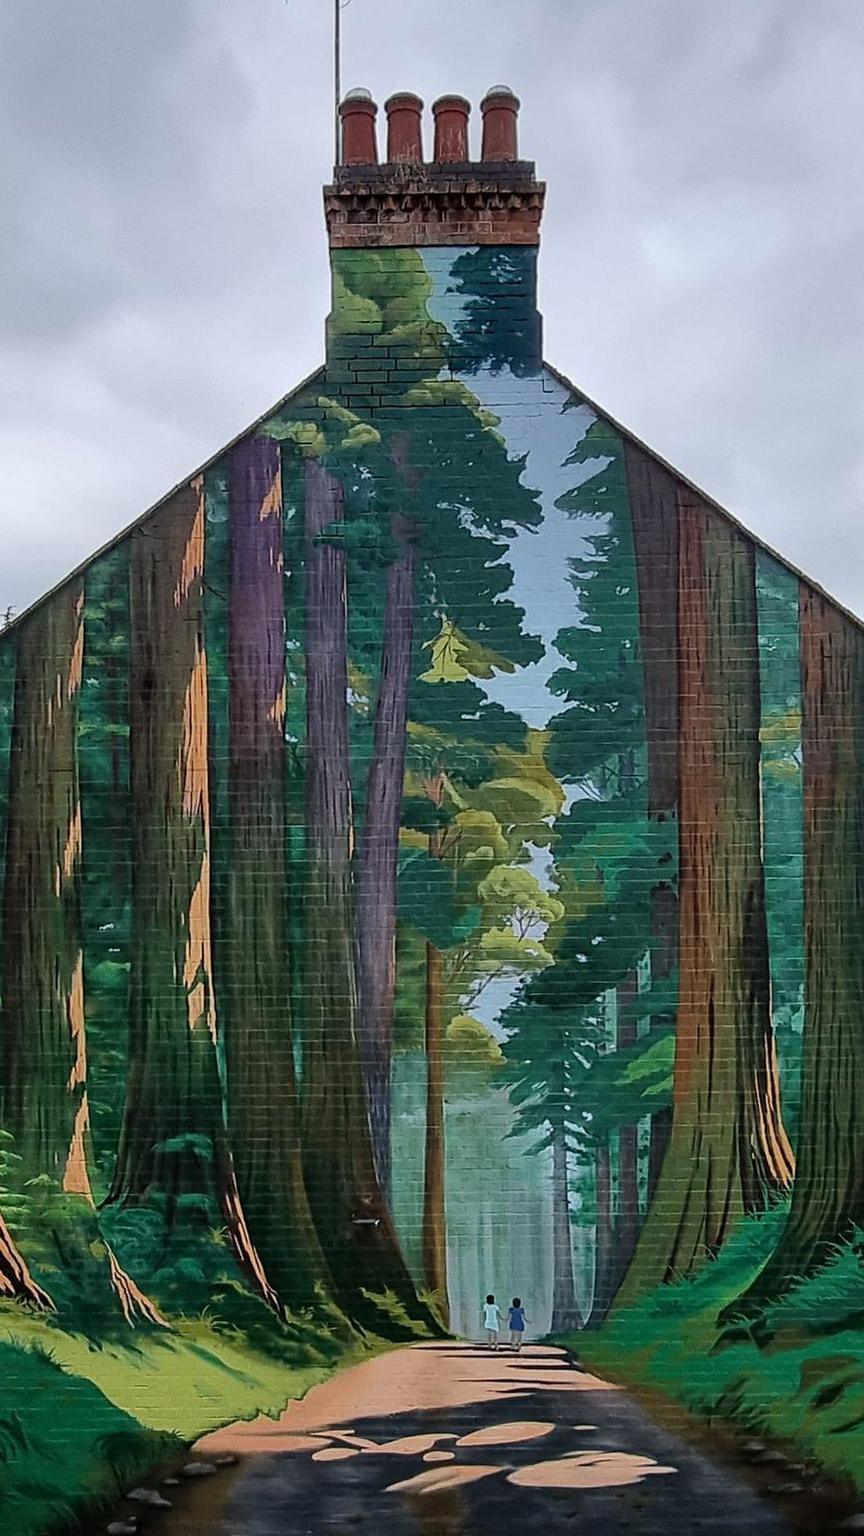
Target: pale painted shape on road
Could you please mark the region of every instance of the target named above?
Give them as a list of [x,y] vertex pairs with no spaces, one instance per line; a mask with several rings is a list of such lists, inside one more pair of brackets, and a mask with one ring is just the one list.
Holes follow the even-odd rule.
[[621,1487],[639,1483],[646,1477],[675,1474],[675,1468],[658,1464],[649,1458],[621,1452],[607,1452],[601,1453],[575,1452],[553,1461],[547,1461],[510,1473],[508,1481],[519,1487],[573,1488]]
[[554,1423],[537,1421],[514,1421],[507,1423],[488,1426],[469,1433],[458,1440],[458,1446],[490,1446],[526,1443],[550,1434],[555,1428]]
[[389,1486],[386,1491],[425,1496],[458,1487],[505,1471],[506,1467],[496,1466],[462,1466],[452,1465],[433,1469]]

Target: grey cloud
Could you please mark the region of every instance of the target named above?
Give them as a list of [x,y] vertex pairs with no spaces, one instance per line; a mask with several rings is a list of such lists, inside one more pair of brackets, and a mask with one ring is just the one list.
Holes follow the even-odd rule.
[[[793,6],[781,0],[435,0],[353,0],[344,13],[346,85],[367,84],[380,101],[393,90],[462,91],[476,102],[492,81],[509,81],[523,97],[522,144],[550,183],[541,273],[547,355],[586,391],[851,606],[863,611],[862,283],[864,153],[857,106],[864,55],[864,9],[857,0]],[[0,12],[0,195],[5,235],[0,286],[0,518],[5,554],[0,606],[29,602],[319,362],[329,290],[319,191],[333,152],[328,0],[7,0]]]

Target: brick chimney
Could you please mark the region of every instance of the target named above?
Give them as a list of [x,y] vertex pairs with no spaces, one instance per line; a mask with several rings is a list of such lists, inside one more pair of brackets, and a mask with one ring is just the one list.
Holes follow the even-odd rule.
[[387,100],[387,161],[379,164],[376,137],[377,108],[368,91],[355,89],[346,96],[340,107],[343,132],[342,163],[334,168],[333,182],[323,190],[330,248],[470,246],[537,246],[546,187],[536,179],[535,164],[518,158],[518,99],[507,86],[494,86],[480,104],[483,124],[481,160],[471,160],[469,143],[470,103],[458,95],[443,96],[433,104],[434,145],[432,162],[422,161],[422,101],[411,93],[398,93]]

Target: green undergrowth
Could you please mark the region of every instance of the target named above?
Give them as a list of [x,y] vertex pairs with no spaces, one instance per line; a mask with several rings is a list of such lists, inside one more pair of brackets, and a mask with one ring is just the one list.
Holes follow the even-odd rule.
[[337,1369],[391,1346],[382,1337],[350,1335],[307,1320],[301,1326],[281,1325],[276,1318],[262,1318],[259,1302],[237,1290],[233,1322],[215,1313],[173,1320],[171,1330],[128,1330],[121,1343],[116,1336],[103,1343],[26,1312],[11,1303],[0,1303],[0,1530],[4,1536],[37,1536],[89,1526],[88,1520],[152,1468],[218,1425],[263,1414],[276,1418],[290,1398],[298,1398]]
[[746,1220],[718,1257],[690,1279],[659,1287],[631,1307],[614,1315],[600,1333],[569,1335],[564,1339],[593,1369],[633,1385],[654,1389],[702,1416],[728,1419],[746,1431],[793,1443],[800,1454],[817,1460],[831,1474],[850,1478],[864,1492],[864,1237],[836,1249],[824,1268],[740,1326],[720,1328],[718,1315],[744,1293],[773,1250],[787,1213],[780,1207],[761,1218]]

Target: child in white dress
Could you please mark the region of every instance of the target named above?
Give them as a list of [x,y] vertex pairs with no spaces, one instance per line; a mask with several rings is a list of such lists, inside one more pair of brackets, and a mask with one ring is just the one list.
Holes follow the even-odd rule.
[[495,1350],[499,1349],[499,1336],[501,1328],[501,1317],[500,1310],[495,1301],[494,1295],[488,1294],[483,1307],[483,1325],[486,1332],[486,1339],[489,1346]]

